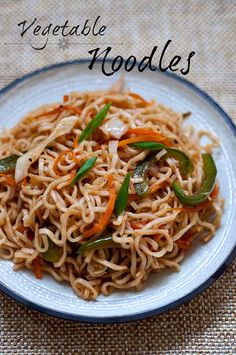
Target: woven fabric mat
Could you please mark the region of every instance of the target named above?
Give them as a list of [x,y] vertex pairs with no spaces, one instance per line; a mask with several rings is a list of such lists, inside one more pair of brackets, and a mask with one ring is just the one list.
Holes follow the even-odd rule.
[[[168,58],[178,53],[185,58],[192,49],[196,52],[187,78],[202,88],[215,98],[232,117],[236,120],[236,72],[235,49],[236,25],[235,19],[236,0],[223,1],[219,0],[199,1],[192,0],[162,1],[61,1],[44,0],[40,1],[21,0],[17,1],[1,1],[0,24],[0,87],[4,86],[19,76],[48,64],[68,60],[88,57],[88,50],[95,48],[101,39],[91,37],[74,39],[67,49],[60,49],[57,37],[49,39],[49,44],[44,50],[38,51],[32,49],[27,42],[30,37],[20,38],[18,23],[35,17],[45,26],[50,22],[61,25],[67,18],[71,24],[81,23],[87,18],[95,18],[100,14],[101,20],[108,28],[102,42],[112,45],[112,56],[120,54],[127,57],[133,53],[139,60],[150,52],[155,44],[161,49],[169,38],[172,42]],[[4,295],[0,295],[0,354],[176,354],[236,354],[235,281],[236,264],[234,263],[214,285],[186,305],[162,315],[134,323],[113,325],[94,325],[74,323],[45,316],[19,305]],[[107,45],[99,44],[104,50]]]

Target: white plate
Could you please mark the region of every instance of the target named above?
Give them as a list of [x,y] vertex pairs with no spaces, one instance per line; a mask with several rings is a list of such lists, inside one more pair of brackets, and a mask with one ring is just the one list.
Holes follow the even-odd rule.
[[[32,272],[26,271],[12,272],[12,262],[0,260],[0,289],[16,300],[30,307],[48,314],[64,318],[81,321],[102,323],[111,322],[121,322],[144,318],[173,308],[189,300],[206,288],[219,277],[235,256],[236,228],[236,166],[235,162],[236,140],[236,129],[227,115],[209,96],[188,82],[174,75],[146,71],[140,74],[136,68],[130,73],[125,75],[129,88],[133,91],[139,93],[147,99],[155,98],[179,112],[192,111],[191,122],[199,129],[203,127],[218,136],[221,141],[221,149],[215,155],[221,189],[220,193],[226,202],[221,228],[217,232],[213,239],[205,245],[199,245],[190,251],[182,263],[180,272],[165,271],[151,276],[144,289],[138,292],[117,292],[108,297],[101,296],[95,301],[85,301],[78,298],[68,284],[60,284],[46,274],[41,281],[36,280]],[[100,62],[92,71],[88,70],[88,61],[81,60],[74,62],[64,63],[51,66],[27,75],[11,84],[0,92],[0,126],[12,127],[26,113],[43,104],[61,100],[64,94],[74,90],[80,91],[107,88],[116,80],[118,76],[106,77],[101,73]]]

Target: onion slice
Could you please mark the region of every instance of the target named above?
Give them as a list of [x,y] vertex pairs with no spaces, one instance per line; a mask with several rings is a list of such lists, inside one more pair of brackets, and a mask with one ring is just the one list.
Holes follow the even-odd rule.
[[100,128],[107,138],[111,138],[112,137],[118,139],[120,139],[125,132],[129,129],[128,125],[123,122],[123,121],[116,117],[113,117],[104,123]]
[[109,141],[108,146],[108,150],[110,154],[116,154],[117,152],[118,144],[118,140],[111,140],[113,141]]
[[125,85],[125,80],[124,75],[121,75],[119,79],[110,87],[109,92],[116,93],[120,93],[124,91]]
[[35,147],[34,148],[23,155],[17,160],[15,171],[15,179],[16,183],[20,182],[22,180],[27,176],[30,165],[38,159],[40,155],[46,147],[49,144],[54,140],[60,136],[70,133],[75,124],[79,117],[75,116],[70,116],[62,119],[60,121],[56,126],[53,131],[45,140],[41,142]]

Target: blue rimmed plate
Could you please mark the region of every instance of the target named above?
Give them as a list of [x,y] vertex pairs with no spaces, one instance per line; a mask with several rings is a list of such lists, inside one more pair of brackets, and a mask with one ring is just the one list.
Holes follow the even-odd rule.
[[[108,297],[101,296],[95,301],[84,301],[77,297],[69,285],[59,283],[46,274],[41,281],[36,280],[33,274],[27,270],[18,272],[12,272],[12,262],[0,259],[0,289],[14,299],[36,310],[52,315],[72,320],[100,323],[122,322],[145,318],[168,310],[188,301],[201,292],[219,277],[235,256],[236,230],[236,165],[233,153],[236,149],[236,129],[229,117],[208,95],[186,80],[169,73],[152,72],[146,71],[141,74],[135,68],[131,73],[125,74],[128,87],[133,91],[139,93],[147,99],[156,98],[161,102],[179,112],[192,111],[190,122],[198,129],[203,128],[213,132],[221,140],[221,148],[215,156],[221,189],[220,193],[226,202],[221,228],[217,232],[213,239],[205,245],[200,244],[191,250],[182,263],[180,272],[165,271],[151,276],[144,289],[138,292],[117,292]],[[88,60],[79,60],[54,65],[38,70],[19,79],[0,91],[0,127],[12,127],[26,113],[43,104],[61,100],[64,94],[73,91],[95,90],[109,87],[118,76],[106,77],[101,73],[100,61],[92,71],[88,70]]]

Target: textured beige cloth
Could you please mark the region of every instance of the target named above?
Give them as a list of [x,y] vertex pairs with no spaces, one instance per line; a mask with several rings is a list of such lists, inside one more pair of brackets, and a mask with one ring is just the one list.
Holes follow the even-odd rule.
[[[111,43],[113,56],[120,54],[127,57],[133,53],[139,59],[150,52],[155,44],[162,48],[167,40],[171,38],[172,42],[168,57],[177,54],[185,56],[193,49],[196,53],[187,79],[195,83],[213,96],[234,119],[236,118],[236,70],[235,49],[236,27],[235,17],[236,13],[236,0],[219,0],[197,1],[193,0],[161,1],[101,1],[19,0],[17,1],[7,0],[0,3],[0,87],[4,86],[16,78],[30,71],[51,63],[80,58],[88,56],[88,50],[96,47],[95,43]],[[93,325],[74,323],[45,316],[19,305],[4,295],[0,295],[0,354],[166,354],[236,354],[235,283],[235,262],[216,283],[202,294],[186,305],[160,316],[130,324],[110,325]],[[20,38],[18,23],[35,17],[45,26],[50,22],[61,25],[67,18],[71,24],[81,23],[87,18],[96,18],[97,14],[101,16],[101,22],[108,27],[106,33],[102,39],[90,37],[84,38],[80,37],[72,40],[68,49],[63,50],[58,47],[58,37],[50,38],[48,46],[42,51],[33,50],[27,42],[30,37]],[[105,48],[106,44],[101,44],[101,48]]]

